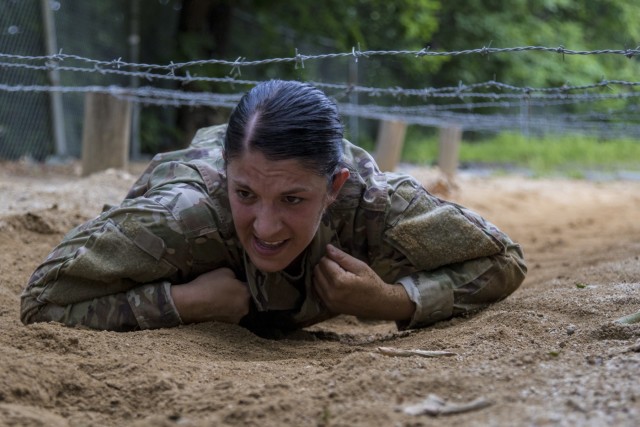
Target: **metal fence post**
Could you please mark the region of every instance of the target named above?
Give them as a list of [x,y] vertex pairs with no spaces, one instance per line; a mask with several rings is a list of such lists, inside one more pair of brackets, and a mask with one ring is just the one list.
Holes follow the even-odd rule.
[[[64,120],[64,112],[62,100],[62,93],[53,91],[50,94],[50,99],[52,118],[55,147],[55,155],[62,157],[67,156],[67,151],[66,136]],[[41,0],[42,12],[44,24],[47,55],[56,55],[58,51],[55,24],[50,0]],[[49,70],[49,79],[52,86],[60,86],[60,78],[59,71],[54,67]]]
[[[129,43],[130,47],[130,58],[133,63],[139,62],[140,58],[140,0],[131,0],[131,13]],[[132,113],[131,124],[131,158],[137,161],[140,157],[141,152],[140,135],[140,113],[141,108],[139,103],[134,103],[131,108]],[[130,77],[130,85],[133,90],[139,87],[139,77],[135,74]]]

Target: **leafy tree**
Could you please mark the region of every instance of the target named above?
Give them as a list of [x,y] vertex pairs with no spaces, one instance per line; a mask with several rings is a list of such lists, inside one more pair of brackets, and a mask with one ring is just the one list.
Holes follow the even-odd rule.
[[[576,2],[569,0],[477,0],[455,1],[427,0],[386,1],[380,0],[327,0],[322,2],[274,0],[182,0],[177,60],[213,58],[254,60],[293,56],[297,50],[302,54],[349,51],[353,48],[363,50],[419,50],[425,47],[435,51],[457,51],[489,46],[499,48],[521,46],[564,47],[575,50],[615,49],[634,48],[640,43],[640,10],[633,0],[593,0],[589,2]],[[359,57],[357,67],[353,66],[355,59],[312,61],[296,66],[289,62],[240,68],[241,78],[259,80],[276,77],[337,82],[347,81],[361,85],[388,87],[441,87],[495,80],[519,86],[540,87],[590,84],[605,79],[637,80],[640,65],[637,58],[626,58],[621,55],[565,55],[549,52],[522,52],[412,58],[407,56]],[[181,126],[188,134],[208,120],[222,121],[226,115],[210,111],[202,116],[191,109],[181,112]],[[245,90],[241,87],[198,83],[184,87],[218,92]],[[208,66],[190,70],[191,74],[224,75],[232,71],[230,67]],[[400,100],[377,98],[376,104],[394,104]],[[601,104],[617,108],[625,103],[618,101]],[[407,99],[403,103],[423,103],[424,99]],[[359,102],[368,103],[361,95]]]
[[[452,51],[490,46],[497,48],[523,46],[565,47],[574,50],[616,49],[635,48],[640,42],[640,10],[633,0],[594,0],[587,2],[577,2],[570,0],[495,0],[489,1],[470,0],[463,2],[443,2],[439,17],[439,29],[430,42],[435,49]],[[479,55],[468,55],[450,58],[435,78],[433,83],[437,85],[478,82],[492,79],[530,87],[568,84],[572,85],[589,84],[605,79],[637,79],[640,65],[636,59],[631,60],[619,55],[565,55],[542,52],[522,52],[518,53]]]
[[[275,0],[183,0],[178,39],[179,60],[199,59],[212,57],[233,60],[237,58],[252,60],[294,56],[296,52],[312,55],[324,52],[347,52],[354,49],[369,50],[402,49],[419,50],[437,29],[436,14],[440,7],[440,0],[409,0],[402,2],[392,2],[380,0],[328,0],[324,2]],[[240,68],[241,77],[245,79],[291,78],[309,80],[349,81],[362,85],[401,86],[424,79],[425,75],[438,71],[439,61],[417,61],[412,58],[400,57],[396,59],[359,57],[356,76],[354,75],[353,58],[347,58],[342,61],[315,61],[297,66],[289,62]],[[222,120],[220,114],[216,117],[210,109],[191,109],[183,109],[179,115],[180,127],[186,131],[185,141],[205,120]],[[224,75],[232,71],[229,67],[211,66],[197,66],[190,74]],[[198,83],[184,86],[188,89],[219,91],[238,90],[237,86]]]

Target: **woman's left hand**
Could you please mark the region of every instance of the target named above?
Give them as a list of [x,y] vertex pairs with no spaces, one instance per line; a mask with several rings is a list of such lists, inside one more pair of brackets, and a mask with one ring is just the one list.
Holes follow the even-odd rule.
[[314,269],[314,287],[317,295],[331,312],[338,314],[347,314],[365,318],[384,320],[407,320],[411,318],[415,310],[415,305],[410,299],[406,291],[402,285],[385,283],[367,264],[332,245],[327,245],[327,252]]

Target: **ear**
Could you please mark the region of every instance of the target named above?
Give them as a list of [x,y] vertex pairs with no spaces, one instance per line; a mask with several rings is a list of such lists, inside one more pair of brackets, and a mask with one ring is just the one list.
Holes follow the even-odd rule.
[[341,189],[350,176],[350,172],[347,168],[343,168],[336,172],[333,176],[331,186],[330,202],[333,202],[337,197]]

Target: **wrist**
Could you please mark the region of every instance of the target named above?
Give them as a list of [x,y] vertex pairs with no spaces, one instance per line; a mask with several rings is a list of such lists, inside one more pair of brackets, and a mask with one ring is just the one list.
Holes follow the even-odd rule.
[[386,320],[402,321],[410,320],[413,316],[417,305],[412,301],[403,285],[395,283],[396,284],[387,284],[387,291],[389,295],[388,302],[386,305],[389,315]]
[[196,305],[198,301],[197,298],[194,298],[190,284],[182,284],[180,285],[172,285],[170,289],[170,294],[177,311],[183,323],[193,323],[199,321],[196,315]]
[[409,297],[406,291],[402,285],[398,284],[380,283],[376,292],[371,293],[369,298],[365,301],[361,301],[359,313],[350,313],[359,317],[363,317],[380,320],[399,321],[407,321],[412,318],[416,308],[415,304]]

